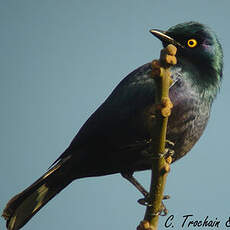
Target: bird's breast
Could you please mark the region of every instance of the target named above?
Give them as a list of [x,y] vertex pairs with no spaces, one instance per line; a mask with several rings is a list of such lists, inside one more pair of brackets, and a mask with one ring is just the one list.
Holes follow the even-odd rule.
[[206,126],[209,117],[210,111],[210,105],[203,102],[198,92],[194,89],[190,83],[182,79],[181,82],[170,89],[170,97],[173,104],[172,114],[169,118],[168,127],[167,138],[171,141],[175,143],[175,150],[174,161],[180,158],[186,154],[194,145],[198,141],[202,134]]

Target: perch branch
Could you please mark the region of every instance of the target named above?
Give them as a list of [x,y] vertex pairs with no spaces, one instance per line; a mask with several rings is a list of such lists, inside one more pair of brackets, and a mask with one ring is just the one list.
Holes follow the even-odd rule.
[[154,143],[151,150],[153,154],[152,157],[152,170],[150,190],[148,198],[148,204],[146,210],[144,219],[137,228],[139,230],[146,229],[157,230],[158,225],[159,215],[163,209],[162,204],[163,194],[167,176],[170,170],[170,164],[172,161],[172,156],[165,157],[165,147],[167,128],[168,118],[171,114],[171,110],[173,106],[169,97],[169,89],[172,82],[170,70],[171,66],[176,64],[177,60],[175,56],[177,51],[176,47],[170,44],[165,48],[161,51],[160,60],[156,60],[152,61],[152,76],[155,80],[157,85],[156,100],[157,109],[156,113],[157,125],[157,129],[159,132],[158,138],[154,137]]

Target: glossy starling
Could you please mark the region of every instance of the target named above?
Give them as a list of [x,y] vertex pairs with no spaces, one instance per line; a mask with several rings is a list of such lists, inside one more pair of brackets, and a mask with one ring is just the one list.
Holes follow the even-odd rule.
[[[156,107],[155,102],[156,82],[151,76],[151,64],[147,63],[135,70],[122,80],[105,101],[90,117],[82,127],[69,146],[46,173],[25,190],[11,199],[6,206],[3,212],[3,216],[7,221],[6,225],[9,230],[18,230],[29,221],[32,216],[36,213],[51,199],[74,180],[80,178],[106,175],[116,173],[120,173],[129,179],[135,171],[150,169],[152,161],[146,155],[150,146],[154,141],[154,137],[150,139],[150,135],[155,129],[156,121],[153,117]],[[154,30],[149,31],[162,41],[164,47],[171,43],[178,47],[177,56],[178,63],[171,68],[173,83],[170,89],[170,97],[174,106],[168,124],[167,139],[174,143],[174,150],[173,161],[177,160],[182,157],[191,149],[201,136],[207,124],[210,114],[212,103],[219,90],[222,77],[223,56],[221,46],[215,34],[205,25],[195,22],[190,22],[177,25],[166,31]],[[159,135],[156,131],[155,135]]]

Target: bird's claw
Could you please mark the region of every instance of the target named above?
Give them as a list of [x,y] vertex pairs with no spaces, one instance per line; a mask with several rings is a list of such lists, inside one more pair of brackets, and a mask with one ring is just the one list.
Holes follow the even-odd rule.
[[164,158],[166,159],[173,156],[175,154],[175,150],[174,152],[173,148],[175,144],[172,142],[168,140],[166,140],[166,144],[165,153],[163,155]]
[[164,195],[162,199],[163,200],[165,200],[170,199],[170,195]]
[[[149,195],[147,195],[147,196],[138,200],[138,203],[144,206],[151,207],[152,205],[151,203],[150,205]],[[166,207],[163,202],[161,202],[161,206],[159,212],[153,214],[153,215],[157,215],[164,216],[168,214],[168,211]],[[170,196],[168,195],[164,195],[162,200],[170,199]]]
[[169,157],[170,156],[172,157],[174,155],[175,151],[174,152],[173,148],[175,144],[172,141],[166,140],[166,145],[165,152],[163,153],[158,153],[158,156],[154,156],[152,153],[153,152],[149,149],[146,149],[142,151],[142,155],[144,155],[146,157],[153,159],[164,157],[165,159]]
[[146,198],[142,198],[138,200],[138,203],[144,206],[151,207],[152,206],[149,201],[148,198],[149,197],[144,197]]
[[169,140],[164,141],[167,143],[165,144],[171,146],[169,147],[174,147],[175,144],[173,144],[175,143]]
[[163,156],[165,159],[171,156],[172,157],[175,153],[175,151],[171,149],[166,148],[165,150],[165,154],[164,152]]
[[160,216],[166,216],[168,214],[168,210],[164,204],[165,203],[161,202],[161,207],[159,213]]

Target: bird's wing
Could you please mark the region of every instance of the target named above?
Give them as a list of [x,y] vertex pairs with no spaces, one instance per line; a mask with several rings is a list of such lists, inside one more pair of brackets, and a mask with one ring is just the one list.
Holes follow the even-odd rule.
[[90,147],[91,146],[95,149],[99,148],[101,153],[104,151],[117,152],[133,149],[138,149],[146,147],[149,143],[150,137],[149,129],[152,129],[154,125],[153,118],[149,119],[155,108],[155,96],[156,86],[155,81],[151,76],[151,64],[147,63],[132,72],[122,80],[105,101],[90,117],[82,127],[71,143],[68,149],[58,158],[56,162],[70,154],[78,154],[77,150],[85,147],[86,146]]
[[109,143],[117,147],[134,142],[133,141],[140,140],[144,134],[142,135],[143,130],[140,130],[139,123],[144,109],[149,106],[154,104],[155,100],[155,81],[151,77],[151,67],[149,63],[138,68],[121,81],[102,105],[96,110],[82,127],[70,145],[84,145],[91,142],[94,143],[95,141],[98,143],[107,141]]

